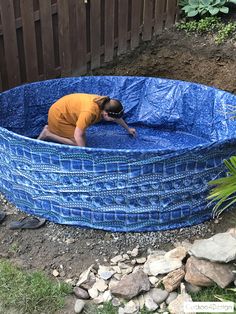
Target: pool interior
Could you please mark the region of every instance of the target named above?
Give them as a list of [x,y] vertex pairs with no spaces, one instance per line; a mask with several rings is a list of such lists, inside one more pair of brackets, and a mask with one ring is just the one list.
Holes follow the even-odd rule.
[[172,130],[165,130],[165,129],[156,127],[156,128],[145,126],[139,125],[135,125],[129,126],[135,128],[137,132],[137,136],[135,138],[128,134],[126,130],[121,127],[117,125],[105,123],[92,126],[87,129],[87,147],[98,148],[114,149],[143,150],[147,151],[150,150],[164,150],[162,149],[179,150],[194,147],[205,144],[211,142],[203,138],[195,136],[192,134],[184,132]]

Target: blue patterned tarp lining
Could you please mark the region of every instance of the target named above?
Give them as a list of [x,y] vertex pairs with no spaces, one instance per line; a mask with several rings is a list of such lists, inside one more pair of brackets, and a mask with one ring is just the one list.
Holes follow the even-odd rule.
[[[82,77],[46,81],[24,85],[0,94],[0,190],[12,203],[25,212],[46,218],[57,223],[96,228],[114,231],[155,231],[189,226],[200,223],[211,218],[211,210],[206,201],[209,181],[224,174],[225,170],[223,160],[236,153],[235,124],[226,113],[227,104],[236,105],[236,96],[213,88],[186,82],[138,77]],[[137,128],[139,134],[137,139],[130,138],[116,125],[102,123],[88,129],[88,147],[84,148],[63,145],[34,140],[47,120],[47,111],[52,103],[64,95],[76,92],[96,93],[120,99],[125,104],[125,118],[127,123]]]

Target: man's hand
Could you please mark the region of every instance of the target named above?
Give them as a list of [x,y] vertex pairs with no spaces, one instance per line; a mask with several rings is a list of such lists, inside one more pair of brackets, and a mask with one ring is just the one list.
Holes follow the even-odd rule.
[[129,127],[128,132],[131,136],[136,137],[137,135],[136,129],[134,128],[130,128]]

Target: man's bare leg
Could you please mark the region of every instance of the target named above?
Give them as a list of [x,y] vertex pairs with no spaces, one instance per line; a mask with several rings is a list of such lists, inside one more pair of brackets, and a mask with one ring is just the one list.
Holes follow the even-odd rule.
[[65,138],[57,135],[49,131],[48,126],[47,124],[43,129],[38,138],[40,140],[49,140],[57,142],[64,144],[76,146],[76,143],[74,139]]

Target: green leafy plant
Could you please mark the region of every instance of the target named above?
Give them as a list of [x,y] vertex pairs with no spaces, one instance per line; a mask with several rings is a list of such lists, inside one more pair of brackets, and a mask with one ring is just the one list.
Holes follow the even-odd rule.
[[236,156],[232,156],[229,160],[224,160],[224,162],[228,170],[227,175],[227,176],[214,180],[210,181],[208,185],[213,185],[214,187],[210,192],[208,199],[212,200],[212,202],[217,202],[214,207],[213,210],[213,214],[215,217],[218,216],[224,211],[235,203],[236,203]]
[[220,44],[224,42],[227,39],[235,32],[236,32],[236,24],[235,22],[231,22],[221,27],[221,28],[218,32],[218,33],[215,38],[215,42],[218,44]]
[[188,0],[188,2],[184,1],[179,2],[181,7],[182,5],[182,9],[188,17],[194,17],[198,15],[202,16],[208,14],[212,15],[216,15],[219,13],[223,13],[227,14],[229,12],[229,8],[226,4],[232,3],[236,4],[236,0]]
[[221,44],[231,37],[236,39],[236,22],[231,22],[227,23],[227,24],[221,21],[221,18],[217,17],[206,17],[197,21],[197,20],[188,21],[188,22],[183,21],[177,24],[176,27],[179,30],[183,30],[187,33],[211,34],[213,37],[216,44]]
[[177,29],[181,30],[185,30],[186,32],[190,32],[205,33],[211,31],[218,30],[221,26],[222,23],[221,22],[220,18],[216,17],[205,17],[207,18],[203,18],[198,21],[195,20],[187,22],[182,22],[178,24],[177,25]]

